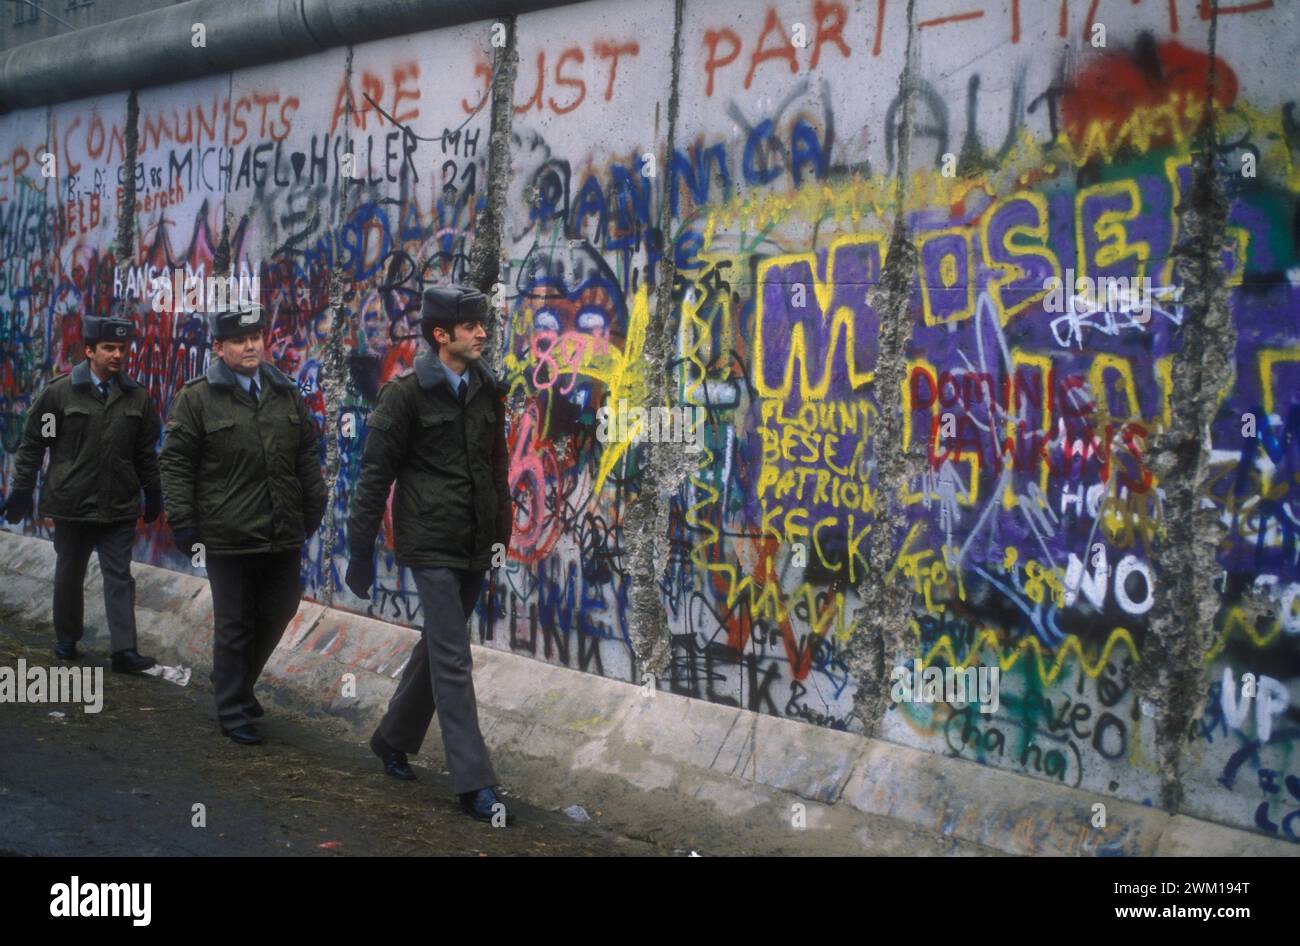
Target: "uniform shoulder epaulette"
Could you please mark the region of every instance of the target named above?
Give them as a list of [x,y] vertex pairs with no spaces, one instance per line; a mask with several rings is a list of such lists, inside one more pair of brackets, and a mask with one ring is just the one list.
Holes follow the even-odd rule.
[[57,390],[57,386],[71,386],[71,371],[67,371],[50,378],[40,389],[42,391],[53,391]]
[[184,383],[183,387],[187,388],[207,379],[205,374],[200,374],[195,377],[190,379]]
[[417,381],[414,367],[408,367],[380,385],[381,390],[385,387],[392,385],[395,387],[413,384]]
[[379,383],[375,393],[374,400],[376,404],[379,395],[391,386],[395,386],[409,373],[409,369],[407,371],[397,374],[386,380]]
[[271,362],[263,362],[262,365],[268,378],[273,385],[278,386],[284,389],[291,389],[301,394],[301,392],[298,386],[298,382]]

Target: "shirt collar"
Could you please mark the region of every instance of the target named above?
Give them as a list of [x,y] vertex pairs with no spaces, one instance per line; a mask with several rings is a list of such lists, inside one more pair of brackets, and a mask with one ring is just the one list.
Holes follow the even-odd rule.
[[[97,386],[98,380],[91,371],[89,359],[83,359],[75,364],[71,373],[71,384],[78,387],[88,387]],[[112,379],[124,392],[131,391],[141,386],[133,379],[124,371],[121,371]]]
[[454,391],[458,389],[461,381],[467,377],[468,373],[468,366],[464,375],[458,374],[439,358],[439,363],[443,368]]
[[[455,398],[458,382],[453,379],[452,373],[445,368],[440,359],[431,349],[426,349],[414,359],[413,368],[419,387],[430,392],[440,386],[444,386],[450,397]],[[466,373],[462,376],[468,382],[466,403],[476,397],[479,388],[485,384],[495,385],[495,378],[481,360],[468,362]]]
[[[296,386],[296,382],[277,368],[270,362],[263,360],[258,364],[258,376],[259,390],[265,392],[268,385],[283,390],[293,390]],[[214,355],[210,358],[205,377],[210,385],[219,386],[235,386],[237,373],[228,368],[222,360]]]
[[[231,371],[237,382],[246,393],[250,393],[251,384],[253,376]],[[259,383],[259,396],[264,385]]]

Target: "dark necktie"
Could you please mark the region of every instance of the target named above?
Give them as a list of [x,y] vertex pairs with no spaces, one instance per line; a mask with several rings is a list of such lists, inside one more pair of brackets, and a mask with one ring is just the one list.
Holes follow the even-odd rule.
[[464,405],[466,397],[468,384],[466,379],[462,378],[460,381],[458,389],[458,399],[460,404]]
[[102,400],[106,402],[109,396],[110,385],[108,381],[101,381],[98,385]]
[[259,389],[256,378],[250,378],[249,392],[255,402],[259,401]]

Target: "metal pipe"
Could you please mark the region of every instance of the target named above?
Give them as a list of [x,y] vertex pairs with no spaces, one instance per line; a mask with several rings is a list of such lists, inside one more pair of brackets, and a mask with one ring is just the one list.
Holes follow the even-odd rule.
[[[0,113],[133,89],[141,89],[303,56],[334,47],[565,5],[578,0],[189,0],[183,3],[22,45],[0,54]],[[206,47],[196,48],[192,43],[194,24],[204,24]]]

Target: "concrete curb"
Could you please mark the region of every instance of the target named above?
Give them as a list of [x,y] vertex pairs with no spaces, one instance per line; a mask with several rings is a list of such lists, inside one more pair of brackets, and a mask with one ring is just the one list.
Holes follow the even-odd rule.
[[[863,849],[881,851],[881,822],[887,820],[954,842],[1016,855],[1184,855],[1297,856],[1297,846],[1256,834],[868,738],[635,686],[474,645],[475,685],[483,730],[499,772],[508,772],[533,803],[561,808],[583,793],[618,785],[631,806],[660,820],[666,805],[709,805],[713,818],[734,819],[753,832],[790,828],[793,805],[803,805],[807,836],[856,837]],[[322,712],[345,721],[358,741],[365,741],[382,715],[418,633],[412,629],[303,601],[258,687],[273,703]],[[136,562],[137,619],[142,649],[205,676],[211,669],[212,607],[206,580]],[[43,540],[0,531],[0,606],[34,624],[50,624],[53,545]],[[86,619],[91,652],[103,638],[90,640],[91,627],[103,628],[102,588],[96,562],[86,581]],[[1106,804],[1106,827],[1092,828],[1092,805]],[[430,731],[427,749],[440,758],[441,742],[436,724]],[[353,674],[355,697],[344,683]]]

